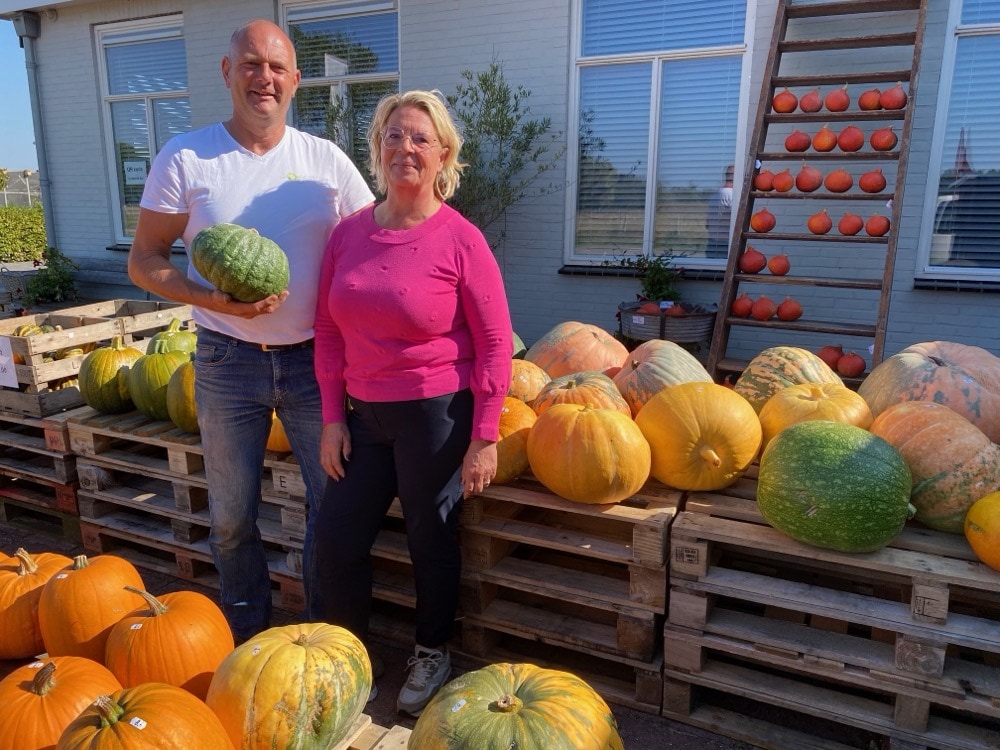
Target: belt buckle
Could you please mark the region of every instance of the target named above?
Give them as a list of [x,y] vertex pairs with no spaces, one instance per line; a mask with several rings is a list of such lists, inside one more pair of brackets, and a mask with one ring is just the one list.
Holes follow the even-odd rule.
[[279,350],[284,347],[277,345],[260,344],[261,350],[265,352],[270,351],[275,351]]

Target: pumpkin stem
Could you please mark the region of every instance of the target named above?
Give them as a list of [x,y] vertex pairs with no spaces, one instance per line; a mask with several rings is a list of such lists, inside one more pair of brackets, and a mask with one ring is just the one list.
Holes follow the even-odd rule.
[[722,462],[721,459],[713,449],[706,447],[699,450],[699,456],[708,463],[715,467],[720,466]]
[[55,662],[48,662],[37,672],[32,681],[30,692],[39,696],[44,696],[55,686],[56,682],[53,675],[56,667]]
[[520,711],[523,705],[522,700],[515,695],[508,693],[504,693],[495,703],[496,708],[502,713],[515,713]]
[[85,555],[79,555],[74,557],[73,564],[73,570],[78,570],[89,566],[89,558]]
[[38,568],[37,564],[32,556],[23,548],[18,548],[15,552],[15,556],[19,562],[19,568],[18,575],[21,576],[37,573]]
[[819,400],[825,400],[823,390],[821,386],[817,384],[811,384],[810,389],[810,399],[818,401]]
[[142,597],[150,608],[150,616],[156,616],[163,615],[170,609],[158,599],[147,591],[128,585],[123,588],[130,592],[138,595]]
[[124,337],[121,335],[116,335],[112,337],[111,344],[111,348],[115,350],[122,350],[125,348]]
[[117,722],[121,718],[125,712],[123,707],[119,704],[109,695],[102,695],[95,700],[93,705],[97,708],[101,718],[101,727],[106,728]]
[[303,632],[297,638],[294,643],[303,647],[309,644],[309,635]]

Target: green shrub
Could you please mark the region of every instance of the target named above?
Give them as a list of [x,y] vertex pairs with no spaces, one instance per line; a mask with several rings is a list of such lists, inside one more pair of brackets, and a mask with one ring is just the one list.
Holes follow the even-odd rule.
[[42,259],[47,245],[42,204],[36,204],[31,206],[0,206],[0,263],[31,261]]
[[38,303],[76,300],[77,296],[75,284],[74,271],[78,268],[75,263],[55,248],[49,247],[43,253],[43,258],[39,261],[35,261],[36,265],[45,265],[28,280],[24,294],[24,304],[28,307]]

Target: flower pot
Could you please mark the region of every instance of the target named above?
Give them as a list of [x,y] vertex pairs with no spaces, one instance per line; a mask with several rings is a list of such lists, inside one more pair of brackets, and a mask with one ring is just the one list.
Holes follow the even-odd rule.
[[619,304],[620,331],[624,336],[638,340],[662,339],[680,343],[698,343],[710,340],[716,317],[716,309],[690,303],[673,303],[685,309],[685,315],[667,315],[662,309],[658,315],[646,315],[636,312],[643,302],[632,302]]

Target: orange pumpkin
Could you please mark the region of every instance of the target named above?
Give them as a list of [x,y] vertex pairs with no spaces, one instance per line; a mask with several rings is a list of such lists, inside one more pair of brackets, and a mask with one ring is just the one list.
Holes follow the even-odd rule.
[[1000,442],[1000,358],[979,347],[943,341],[912,344],[879,363],[860,384],[858,391],[866,400],[876,417],[890,405],[906,401],[925,401],[943,404],[972,422],[994,442]]
[[577,372],[572,374],[556,377],[542,388],[531,405],[538,416],[554,405],[560,403],[572,403],[592,406],[596,408],[611,408],[631,417],[630,407],[618,390],[613,380],[601,372]]
[[861,396],[843,384],[831,383],[804,383],[786,387],[773,395],[761,409],[759,416],[763,432],[762,449],[783,429],[789,425],[805,421],[826,420],[850,424],[866,429],[870,427],[873,417],[867,404]]
[[43,589],[39,602],[38,615],[43,639],[49,655],[72,655],[83,656],[103,664],[107,639],[113,625],[135,608],[135,598],[124,587],[144,588],[141,576],[132,564],[123,558],[112,555],[101,555],[90,558],[80,554],[67,566],[50,578]]
[[496,474],[491,481],[495,484],[505,484],[511,482],[530,468],[527,453],[527,440],[529,432],[537,419],[537,415],[531,407],[519,399],[509,396],[504,400],[499,423],[499,439],[497,445],[498,465]]
[[198,750],[233,750],[233,745],[220,720],[206,704],[185,690],[175,686],[151,682],[101,696],[70,723],[55,746],[55,750],[140,750],[146,748]]
[[102,665],[89,659],[73,656],[46,657],[14,669],[0,683],[0,750],[40,750],[53,747],[67,726],[89,705],[101,695],[121,689],[121,685],[111,672]]
[[198,592],[184,590],[164,594],[157,598],[143,590],[127,587],[130,592],[144,600],[146,605],[125,616],[112,627],[106,642],[105,663],[125,687],[134,687],[145,682],[159,682],[179,686],[203,700],[207,694],[211,680],[220,663],[234,648],[234,640],[228,623],[220,608],[209,598]]
[[665,387],[687,382],[713,382],[705,367],[688,351],[672,341],[654,339],[643,342],[633,350],[620,370],[614,377],[615,384],[629,406],[633,418],[649,399]]
[[693,382],[668,387],[649,400],[634,420],[651,446],[652,454],[651,475],[665,484],[683,490],[715,490],[729,486],[742,476],[755,458],[762,440],[762,429],[756,413],[748,401],[733,390],[714,383]]
[[979,499],[969,508],[964,523],[964,533],[974,552],[981,561],[993,569],[1000,571],[1000,491],[990,493]]
[[1000,446],[993,444],[984,433],[967,419],[943,404],[921,401],[909,401],[892,405],[876,416],[869,429],[894,447],[901,453],[911,472],[913,484],[910,501],[916,508],[915,518],[935,530],[963,534],[965,515],[975,501],[989,493],[1000,489]]
[[534,363],[523,359],[513,359],[512,364],[512,374],[511,383],[507,395],[518,399],[528,404],[532,403],[542,388],[551,381],[551,377],[540,367]]
[[14,659],[29,658],[46,650],[38,620],[38,604],[44,586],[51,577],[71,562],[69,557],[52,553],[42,553],[31,555],[20,547],[12,557],[0,562],[0,659]]
[[558,324],[528,349],[525,359],[538,365],[553,378],[577,372],[588,371],[602,372],[609,368],[622,365],[628,354],[627,348],[609,333],[595,325],[571,321]]
[[800,383],[843,383],[840,377],[821,359],[810,351],[798,347],[784,346],[777,346],[764,349],[750,361],[735,383],[734,390],[748,401],[758,414],[770,397],[783,388]]
[[267,450],[284,453],[288,453],[292,451],[291,446],[283,425],[276,412],[272,412],[272,422],[266,446]]
[[619,502],[636,493],[648,479],[650,464],[650,447],[634,422],[627,414],[611,409],[602,409],[587,405],[564,403],[554,405],[539,416],[528,436],[527,449],[530,466],[536,478],[553,493],[571,501],[596,504]]

